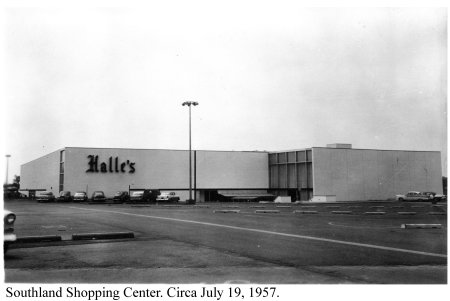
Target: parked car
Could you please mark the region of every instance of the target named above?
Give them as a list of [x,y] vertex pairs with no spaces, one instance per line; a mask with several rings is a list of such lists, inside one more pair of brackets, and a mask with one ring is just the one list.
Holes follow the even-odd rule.
[[55,202],[56,199],[54,194],[50,191],[40,191],[42,192],[38,192],[36,198],[37,202]]
[[57,199],[58,202],[71,202],[73,199],[70,191],[61,191],[59,197]]
[[16,219],[16,215],[12,212],[8,210],[4,210],[4,254],[6,254],[10,244],[17,240],[15,233],[14,235],[14,223]]
[[429,196],[421,192],[414,191],[410,191],[405,195],[396,195],[396,199],[399,201],[429,201]]
[[137,203],[156,202],[157,196],[161,193],[157,190],[151,190],[145,189],[147,190],[134,191],[131,193],[129,201],[131,203]]
[[438,194],[434,192],[423,192],[423,194],[428,196],[428,198],[432,203],[436,203],[440,201],[446,201],[446,195],[440,194]]
[[86,202],[88,200],[88,196],[87,196],[86,192],[82,191],[79,191],[75,193],[73,197],[73,201],[76,202]]
[[91,200],[93,202],[105,202],[106,200],[106,199],[105,195],[103,191],[94,191],[92,195]]
[[179,196],[177,196],[175,192],[161,192],[161,194],[157,196],[156,201],[159,202],[177,202],[180,200]]
[[129,195],[127,191],[117,191],[113,198],[114,203],[123,203],[128,201],[129,199]]

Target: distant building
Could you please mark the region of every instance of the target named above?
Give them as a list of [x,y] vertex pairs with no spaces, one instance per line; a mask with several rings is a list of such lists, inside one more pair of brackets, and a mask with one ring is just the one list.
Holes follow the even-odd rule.
[[[383,200],[392,198],[397,194],[413,190],[442,192],[442,177],[440,152],[424,151],[403,151],[352,149],[350,144],[333,144],[326,147],[315,147],[299,150],[276,152],[242,151],[209,151],[197,150],[192,152],[193,168],[192,167],[193,188],[197,202],[229,200],[256,200],[268,198],[272,195],[291,196],[292,200],[343,201]],[[189,152],[184,150],[172,150],[66,147],[25,164],[21,165],[21,187],[23,191],[49,190],[57,194],[62,190],[92,192],[98,190],[104,191],[107,196],[111,196],[118,190],[158,189],[164,191],[177,191],[182,200],[188,198],[189,180]]]

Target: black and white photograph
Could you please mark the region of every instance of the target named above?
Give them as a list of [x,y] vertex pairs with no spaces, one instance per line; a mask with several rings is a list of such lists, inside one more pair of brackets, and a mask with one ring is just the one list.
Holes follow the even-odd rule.
[[[364,5],[328,6],[292,1],[168,1],[6,1],[2,8],[0,37],[2,104],[4,246],[2,294],[9,299],[80,298],[84,300],[113,300],[138,298],[224,300],[283,300],[281,286],[290,285],[298,289],[312,285],[407,285],[412,289],[447,286],[447,62],[448,10],[440,1],[418,2],[410,6]],[[115,292],[112,287],[129,283],[141,285],[162,284],[166,289],[146,291],[128,286]],[[100,295],[92,299],[84,286],[92,284]]]

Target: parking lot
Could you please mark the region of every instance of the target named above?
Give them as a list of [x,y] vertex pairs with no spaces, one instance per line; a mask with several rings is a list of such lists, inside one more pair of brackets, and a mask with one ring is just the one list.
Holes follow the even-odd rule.
[[[447,204],[385,202],[296,204],[252,203],[203,203],[195,205],[152,205],[61,203],[39,203],[29,200],[14,200],[5,202],[5,207],[18,215],[14,230],[19,238],[42,236],[61,236],[61,241],[22,241],[12,245],[5,257],[5,282],[72,283],[275,283],[291,284],[314,283],[447,283]],[[134,233],[134,238],[100,238],[93,234]],[[74,234],[92,234],[92,239],[72,240]]]

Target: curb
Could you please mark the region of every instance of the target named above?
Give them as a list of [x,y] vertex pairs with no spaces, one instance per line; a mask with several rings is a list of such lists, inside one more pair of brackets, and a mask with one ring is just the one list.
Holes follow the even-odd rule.
[[222,206],[222,208],[241,208],[238,206]]
[[209,208],[209,206],[207,205],[195,205],[192,207],[199,208]]
[[333,211],[330,213],[335,214],[352,214],[352,211]]
[[249,208],[267,208],[264,206],[249,206]]
[[238,213],[241,211],[239,210],[214,210],[213,213]]
[[291,206],[276,206],[276,208],[291,208]]
[[318,207],[314,205],[308,206],[302,206],[304,205],[300,206],[300,208],[315,208]]
[[304,214],[318,214],[318,211],[314,211],[308,210],[304,211],[300,210],[296,210],[292,212],[295,214],[295,213]]
[[415,215],[418,213],[414,212],[396,212],[400,215]]
[[373,209],[380,208],[385,208],[385,206],[370,206],[370,208],[375,208]]
[[182,205],[164,205],[161,207],[182,207]]
[[403,229],[438,229],[442,228],[442,225],[440,224],[402,224],[401,227]]
[[16,243],[28,243],[41,242],[60,241],[62,240],[61,236],[52,235],[48,235],[46,236],[32,236],[18,237],[15,242]]
[[365,215],[382,215],[386,214],[386,212],[382,212],[380,211],[378,212],[364,212]]
[[329,209],[334,208],[340,208],[340,206],[326,206],[326,208],[331,208]]
[[278,213],[281,211],[277,210],[255,210],[255,213]]
[[134,233],[132,232],[117,232],[113,233],[91,233],[73,234],[72,236],[72,240],[86,240],[105,239],[113,239],[130,238],[134,238]]
[[447,212],[428,212],[429,215],[447,215]]

